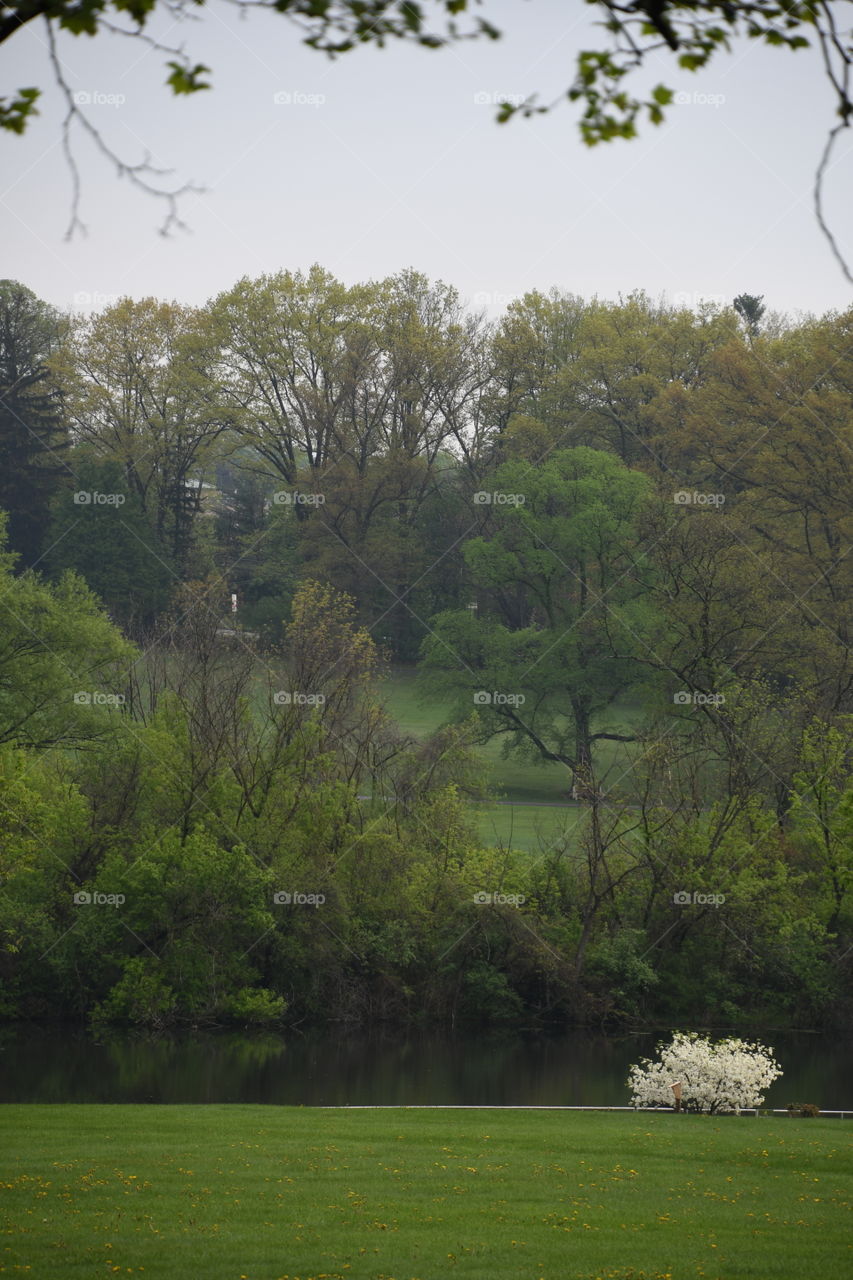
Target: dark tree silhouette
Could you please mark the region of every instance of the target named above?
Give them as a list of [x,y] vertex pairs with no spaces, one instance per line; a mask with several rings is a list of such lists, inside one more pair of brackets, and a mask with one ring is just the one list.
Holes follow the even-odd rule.
[[58,394],[50,379],[46,361],[61,337],[62,320],[59,313],[18,282],[0,280],[0,507],[9,512],[8,533],[9,549],[19,554],[22,568],[34,566],[41,556],[48,519],[48,504],[62,477],[68,473],[62,457],[68,441]]
[[760,323],[766,311],[763,301],[764,295],[752,295],[743,293],[734,298],[733,303],[734,308],[743,320],[750,339],[758,336],[760,329]]

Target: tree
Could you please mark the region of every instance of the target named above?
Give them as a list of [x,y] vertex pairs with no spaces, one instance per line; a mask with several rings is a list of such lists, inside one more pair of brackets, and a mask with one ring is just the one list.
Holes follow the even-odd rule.
[[79,577],[67,572],[56,585],[46,584],[31,570],[15,578],[12,571],[14,557],[3,550],[3,527],[0,521],[0,741],[42,749],[57,745],[87,742],[110,733],[111,714],[124,703],[123,686],[134,651],[107,618],[93,593]]
[[[240,434],[284,486],[292,488],[300,482],[312,491],[327,466],[354,448],[357,456],[368,458],[374,449],[371,399],[361,409],[361,388],[372,372],[373,344],[359,318],[365,302],[364,290],[350,290],[316,263],[307,274],[282,272],[252,280],[245,278],[216,299],[211,310],[220,348],[220,364],[225,392],[235,411],[235,425]],[[297,505],[297,514],[305,514],[304,507]]]
[[482,718],[484,736],[505,735],[509,742],[571,769],[577,789],[588,797],[598,791],[593,779],[594,747],[603,740],[633,741],[633,737],[596,725],[596,721],[638,678],[637,654],[643,652],[651,621],[644,597],[648,584],[637,532],[638,519],[652,492],[648,480],[609,455],[583,447],[554,453],[536,469],[520,463],[504,463],[490,478],[488,537],[472,538],[463,548],[471,582],[481,600],[477,618],[467,609],[438,615],[422,648],[426,686],[454,694],[467,714],[474,707]]
[[136,847],[107,857],[91,884],[95,891],[124,894],[121,912],[86,912],[79,927],[61,944],[56,962],[67,982],[91,988],[98,977],[109,990],[105,1000],[93,1012],[96,1021],[137,1023],[157,1027],[180,1021],[195,1023],[225,1019],[260,1022],[277,1020],[285,1008],[285,999],[257,985],[253,948],[272,927],[270,874],[243,845],[224,848],[202,827],[183,838],[172,829],[144,838]]
[[[511,302],[497,327],[492,343],[492,380],[487,395],[487,405],[497,445],[505,447],[504,435],[509,431],[516,435],[533,436],[538,458],[566,430],[573,403],[566,404],[554,390],[558,380],[579,358],[584,346],[584,323],[589,309],[594,305],[555,288],[546,295],[534,290]],[[507,449],[508,456],[514,456],[515,450]]]
[[652,546],[651,558],[656,569],[653,594],[661,619],[653,650],[642,659],[670,680],[669,698],[678,688],[711,694],[725,690],[730,683],[775,677],[779,680],[795,666],[796,640],[784,611],[785,593],[780,575],[780,558],[768,547],[749,553],[750,531],[736,512],[671,504],[669,509],[655,509],[642,530]]
[[214,302],[212,313],[221,346],[222,380],[244,448],[234,462],[255,473],[279,478],[274,501],[285,506],[297,525],[307,572],[357,596],[363,613],[390,619],[383,625],[397,652],[411,652],[423,633],[407,598],[432,565],[418,527],[422,510],[440,492],[448,493],[456,456],[468,470],[475,466],[481,443],[483,389],[488,380],[487,327],[480,316],[466,314],[456,289],[408,269],[388,279],[348,288],[316,264],[308,271],[245,279]]
[[126,298],[75,326],[56,364],[74,437],[93,458],[117,460],[153,527],[159,543],[166,546],[174,563],[183,570],[191,550],[194,522],[201,509],[202,484],[214,442],[228,430],[231,420],[215,377],[217,352],[209,319],[203,312],[149,298],[136,301]]
[[[137,493],[128,487],[126,476],[115,458],[101,462],[72,459],[75,468],[74,491],[66,486],[54,499],[45,565],[56,577],[69,568],[81,576],[104,603],[114,621],[128,633],[147,631],[168,603],[169,591],[176,575],[169,561],[169,552],[160,544]],[[81,503],[81,496],[90,499]]]
[[763,301],[764,295],[752,295],[744,293],[734,298],[733,305],[744,322],[748,335],[752,338],[757,337],[760,331],[760,323],[766,311]]
[[747,559],[758,557],[773,570],[774,592],[780,592],[782,611],[774,636],[796,624],[801,636],[794,673],[803,683],[820,689],[826,709],[848,711],[853,703],[853,667],[851,663],[849,602],[853,581],[853,561],[848,553],[853,527],[849,497],[853,480],[851,463],[853,367],[850,344],[853,310],[804,323],[776,337],[760,334],[751,345],[737,339],[714,351],[706,379],[681,397],[681,428],[677,432],[684,471],[692,487],[722,490],[750,535],[742,541]]
[[499,446],[505,456],[524,456],[534,463],[551,449],[577,445],[613,450],[628,464],[649,471],[668,471],[674,402],[709,377],[713,352],[733,338],[734,316],[707,303],[696,312],[655,301],[639,290],[612,303],[594,299],[586,301],[554,289],[546,296],[534,291],[511,303],[498,328],[494,343],[494,378],[489,403],[500,434]]
[[57,389],[49,374],[48,362],[60,342],[63,324],[59,313],[18,282],[0,280],[0,507],[9,513],[8,534],[10,548],[20,556],[24,567],[34,566],[42,553],[50,498],[68,469],[62,455],[68,443]]
[[802,735],[801,766],[795,778],[796,789],[793,804],[794,840],[807,856],[810,869],[814,868],[820,891],[825,894],[829,903],[827,930],[835,934],[846,913],[845,905],[853,883],[853,787],[851,783],[851,717],[842,717],[841,728],[816,721],[806,727]]
[[[716,1114],[758,1108],[763,1104],[765,1091],[782,1073],[770,1050],[762,1044],[729,1038],[714,1042],[695,1033],[676,1032],[670,1043],[658,1045],[659,1061],[644,1059],[630,1069],[628,1082],[634,1107],[671,1107],[676,1096],[683,1100],[684,1110]],[[681,1093],[674,1095],[671,1086],[680,1085]]]

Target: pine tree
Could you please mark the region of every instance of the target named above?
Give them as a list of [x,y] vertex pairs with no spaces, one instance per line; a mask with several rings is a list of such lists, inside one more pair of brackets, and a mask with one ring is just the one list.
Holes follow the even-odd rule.
[[752,295],[745,293],[737,296],[733,301],[734,308],[743,320],[749,338],[757,337],[760,331],[760,324],[766,310],[763,301],[764,295]]
[[59,313],[18,282],[3,279],[0,283],[0,507],[8,512],[8,547],[20,557],[18,568],[34,567],[42,555],[49,516],[49,502],[67,468],[62,459],[68,443],[57,389],[52,385],[46,360],[60,341],[63,321]]

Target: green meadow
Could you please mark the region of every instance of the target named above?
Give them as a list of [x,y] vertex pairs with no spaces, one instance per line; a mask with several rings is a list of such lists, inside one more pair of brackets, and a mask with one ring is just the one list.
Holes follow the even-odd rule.
[[[576,825],[585,811],[570,801],[571,776],[568,769],[553,763],[513,755],[504,757],[504,740],[498,737],[476,748],[485,765],[486,781],[493,798],[472,804],[473,817],[483,843],[536,852],[551,848],[563,834],[571,842]],[[452,702],[419,693],[416,667],[395,665],[376,688],[376,695],[403,732],[419,739],[426,738],[452,717]],[[606,741],[599,745],[597,758],[604,786],[617,785],[631,773],[631,747]],[[277,669],[272,660],[258,659],[258,678],[252,694],[257,715],[266,715],[268,698],[267,675]],[[638,706],[628,703],[615,706],[608,720],[609,726],[629,730],[639,725],[644,715]]]
[[[549,848],[564,832],[570,841],[582,810],[568,802],[571,780],[568,769],[556,764],[503,755],[503,740],[496,738],[478,749],[487,767],[487,782],[495,794],[496,800],[473,805],[479,834],[486,845],[500,844],[519,849],[534,851]],[[404,731],[416,737],[425,737],[448,719],[452,706],[433,697],[425,699],[418,694],[416,670],[396,666],[378,690],[389,712]],[[615,784],[630,771],[631,752],[625,745],[605,742],[599,748],[599,761],[606,786]],[[642,713],[631,704],[614,709],[610,720],[621,726],[636,726]]]
[[6,1106],[0,1110],[0,1181],[2,1224],[0,1273],[58,1280],[129,1274],[157,1280],[585,1280],[742,1280],[843,1280],[853,1273],[853,1126],[833,1120],[655,1114],[477,1110],[344,1110],[249,1106]]

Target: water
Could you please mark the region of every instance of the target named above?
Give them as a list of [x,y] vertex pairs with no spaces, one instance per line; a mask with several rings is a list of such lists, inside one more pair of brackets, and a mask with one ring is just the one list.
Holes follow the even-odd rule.
[[[662,1033],[624,1036],[595,1035],[579,1031],[550,1036],[385,1032],[358,1034],[342,1029],[300,1033],[195,1032],[158,1037],[124,1032],[96,1038],[76,1027],[15,1026],[0,1027],[0,1102],[99,1103],[257,1103],[299,1105],[392,1104],[464,1104],[628,1105],[625,1081],[629,1065],[651,1052]],[[774,1048],[784,1074],[767,1093],[766,1106],[785,1107],[791,1102],[813,1102],[826,1109],[853,1109],[853,1040],[805,1033],[770,1033],[757,1037]]]

